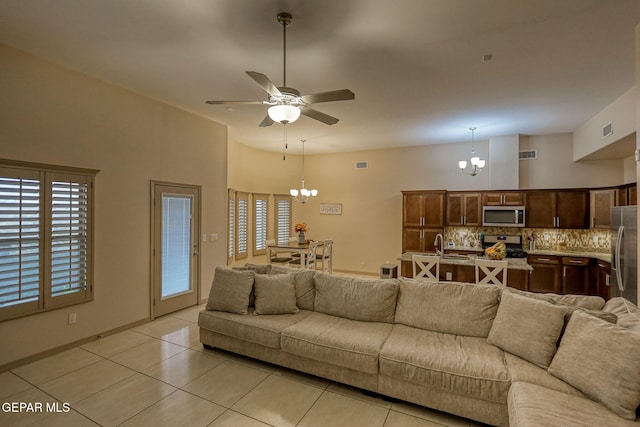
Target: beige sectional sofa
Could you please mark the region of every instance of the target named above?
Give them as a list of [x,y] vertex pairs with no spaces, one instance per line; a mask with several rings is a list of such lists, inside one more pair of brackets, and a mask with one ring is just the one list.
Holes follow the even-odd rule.
[[534,294],[496,287],[448,282],[428,283],[401,278],[380,280],[339,277],[313,271],[249,265],[244,269],[217,268],[206,309],[199,314],[200,340],[206,348],[218,348],[347,384],[375,393],[433,408],[493,425],[506,426],[640,426],[635,414],[640,403],[640,309],[622,298],[614,298],[606,303],[599,297]]

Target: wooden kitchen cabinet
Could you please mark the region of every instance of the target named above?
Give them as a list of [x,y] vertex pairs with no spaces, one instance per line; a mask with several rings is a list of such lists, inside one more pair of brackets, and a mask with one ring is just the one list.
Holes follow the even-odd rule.
[[589,295],[590,285],[590,258],[574,257],[562,257],[562,294],[568,294]]
[[604,261],[596,260],[594,264],[593,273],[594,271],[595,281],[592,277],[590,284],[590,294],[600,296],[606,300],[611,298],[610,288],[611,282],[611,263]]
[[618,196],[618,189],[613,188],[609,189],[590,190],[590,213],[591,229],[610,229],[611,221],[611,208],[617,206]]
[[433,244],[437,234],[443,234],[445,221],[444,222],[445,191],[403,191],[403,217],[402,252],[414,251],[421,252],[434,252],[435,248]]
[[452,226],[482,226],[482,198],[481,193],[471,193],[449,192],[447,195],[446,220],[446,224]]
[[527,192],[526,203],[526,226],[530,228],[553,228],[576,229],[584,229],[589,228],[589,194],[588,190],[536,190]]
[[636,182],[631,184],[626,184],[618,187],[618,206],[637,205],[637,186]]
[[531,292],[556,293],[560,294],[562,290],[561,275],[561,257],[554,256],[528,255],[527,261],[533,269],[529,274],[528,289]]
[[525,192],[514,192],[506,191],[504,192],[484,192],[482,195],[482,206],[525,206]]

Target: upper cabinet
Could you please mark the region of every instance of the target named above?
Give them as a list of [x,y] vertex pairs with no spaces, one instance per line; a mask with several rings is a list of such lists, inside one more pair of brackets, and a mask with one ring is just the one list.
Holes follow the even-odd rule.
[[637,205],[637,186],[635,182],[631,184],[626,184],[618,187],[618,206]]
[[532,228],[550,228],[583,229],[589,228],[589,190],[538,190],[527,192],[526,203],[526,226]]
[[445,191],[403,191],[403,219],[402,252],[414,251],[421,252],[431,252],[435,251],[434,241],[437,234],[442,234],[444,230],[444,217]]
[[482,226],[482,197],[481,193],[453,192],[449,192],[447,195],[446,221],[447,225],[452,226],[466,225],[467,226]]
[[504,192],[484,192],[482,198],[482,206],[525,206],[525,193],[521,192],[511,191],[506,191]]
[[590,190],[590,220],[592,229],[609,229],[611,224],[611,208],[617,205],[618,195],[618,190],[613,188],[609,189]]

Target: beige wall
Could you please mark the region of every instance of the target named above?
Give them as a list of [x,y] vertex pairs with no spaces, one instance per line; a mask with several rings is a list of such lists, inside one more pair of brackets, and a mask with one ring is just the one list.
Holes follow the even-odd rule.
[[[470,153],[470,145],[466,142],[452,145],[435,145],[409,148],[315,155],[307,155],[305,176],[308,189],[315,186],[319,191],[319,197],[304,205],[294,204],[294,221],[306,221],[310,229],[306,237],[313,239],[334,238],[335,269],[378,274],[380,266],[388,261],[395,262],[401,251],[401,232],[402,190],[422,189],[473,190],[488,190],[488,175],[486,170],[474,177],[463,175],[457,168],[457,161]],[[597,187],[603,185],[623,184],[622,161],[573,162],[571,134],[528,137],[527,144],[538,149],[539,163],[520,162],[521,188]],[[229,181],[242,190],[252,192],[251,186],[256,185],[260,192],[286,192],[290,186],[300,184],[300,157],[291,155],[283,163],[281,155],[253,149],[232,143],[229,150],[230,160]],[[343,203],[343,215],[321,215],[318,208],[321,202]],[[475,145],[481,157],[487,158],[487,141],[480,141]],[[369,161],[369,169],[357,170],[354,166],[357,161]],[[251,260],[255,262],[264,261],[264,257]],[[243,160],[233,159],[236,155]]]
[[[202,185],[202,233],[218,233],[219,241],[203,243],[201,270],[203,297],[207,297],[215,265],[224,265],[226,257],[226,127],[169,106],[56,66],[0,44],[0,158],[100,169],[96,179],[95,230],[95,298],[92,302],[19,319],[0,323],[0,365],[150,317],[149,249],[150,235],[150,180]],[[67,325],[68,312],[77,312],[77,324]]]

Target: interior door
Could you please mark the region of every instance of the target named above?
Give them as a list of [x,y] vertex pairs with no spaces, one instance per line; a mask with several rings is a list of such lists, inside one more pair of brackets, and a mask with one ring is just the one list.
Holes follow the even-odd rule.
[[198,304],[200,287],[200,255],[199,251],[200,219],[200,187],[176,184],[152,182],[152,268],[151,317],[153,318]]

